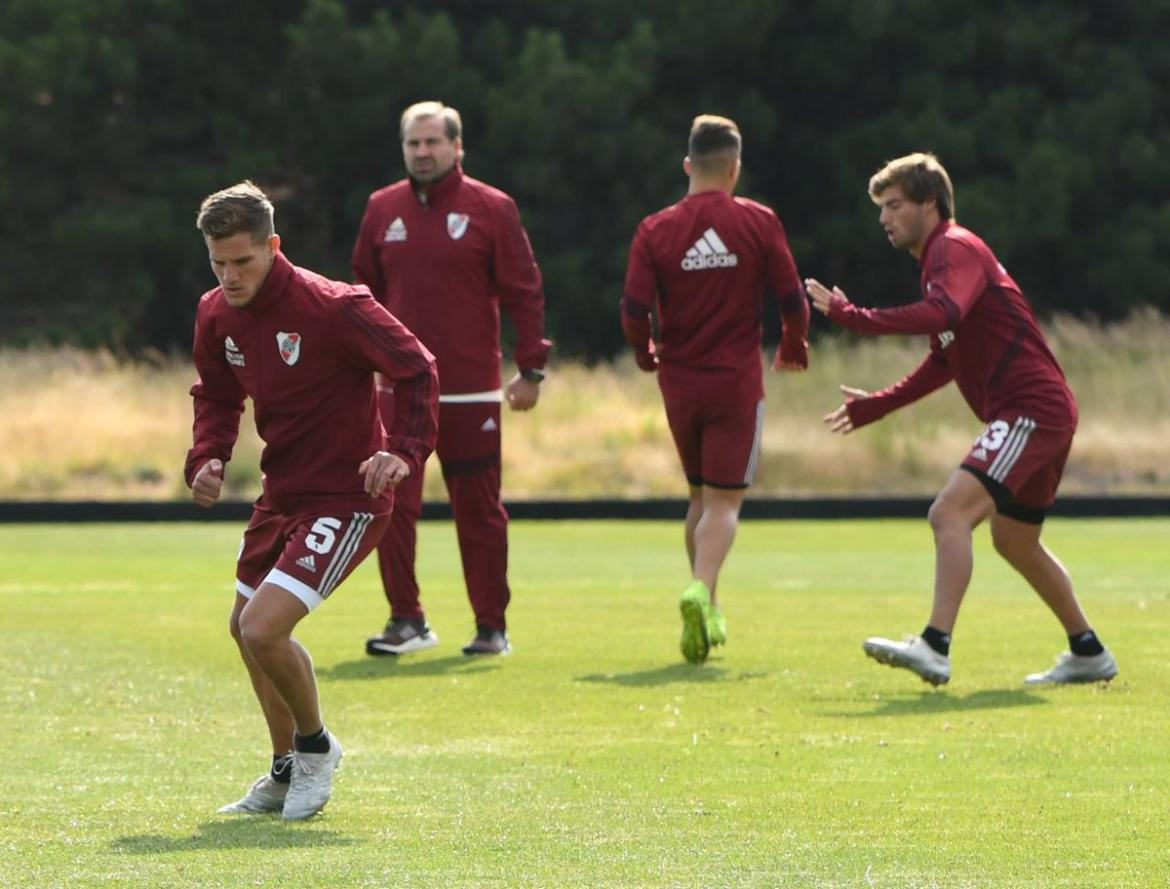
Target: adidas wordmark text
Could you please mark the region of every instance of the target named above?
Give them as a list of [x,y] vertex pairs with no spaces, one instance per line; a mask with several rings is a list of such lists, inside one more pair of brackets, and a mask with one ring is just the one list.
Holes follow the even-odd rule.
[[727,267],[734,267],[738,265],[738,258],[736,254],[729,251],[726,246],[713,227],[709,227],[686,253],[681,262],[682,270],[697,270]]

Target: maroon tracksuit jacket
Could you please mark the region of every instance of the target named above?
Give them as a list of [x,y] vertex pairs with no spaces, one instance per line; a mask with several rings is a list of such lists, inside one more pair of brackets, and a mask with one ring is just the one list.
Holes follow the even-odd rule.
[[944,221],[929,235],[921,256],[920,302],[884,309],[863,308],[834,299],[828,317],[845,326],[866,333],[929,333],[931,350],[922,363],[903,380],[867,398],[848,402],[848,413],[855,428],[868,424],[954,380],[973,412],[984,422],[1011,410],[1029,415],[1043,425],[1060,429],[1076,429],[1077,407],[1062,370],[1048,346],[1029,303],[988,246],[977,235],[951,221]]
[[[193,446],[186,457],[185,474],[189,485],[200,467],[210,459],[230,460],[246,395],[253,398],[257,431],[265,443],[261,458],[264,498],[278,511],[289,511],[308,502],[326,500],[371,506],[358,465],[382,448],[400,455],[417,474],[435,445],[437,421],[437,380],[434,358],[403,325],[372,298],[366,288],[332,281],[293,265],[279,252],[261,289],[247,306],[236,309],[227,303],[218,287],[202,295],[197,309],[193,357],[199,378],[190,391],[194,399]],[[394,382],[398,396],[396,412],[384,433],[377,406],[373,370]],[[388,490],[381,499],[388,510],[394,495]]]
[[540,274],[514,201],[506,194],[465,174],[458,165],[430,188],[423,203],[407,178],[371,194],[353,253],[355,279],[368,285],[376,298],[418,337],[437,359],[442,394],[474,393],[500,388],[500,307],[502,303],[517,328],[516,362],[521,369],[543,368],[550,344],[543,337],[543,296]]
[[689,194],[677,203],[643,219],[632,242],[622,301],[622,324],[627,339],[637,350],[648,348],[651,308],[656,306],[660,332],[656,343],[659,385],[666,397],[755,404],[764,397],[761,352],[761,322],[765,293],[770,291],[779,303],[784,333],[776,359],[807,364],[808,305],[782,224],[771,208],[752,200],[713,190]]

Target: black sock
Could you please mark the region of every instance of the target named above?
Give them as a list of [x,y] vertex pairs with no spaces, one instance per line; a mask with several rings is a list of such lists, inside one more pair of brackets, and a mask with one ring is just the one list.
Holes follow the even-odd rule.
[[291,779],[292,753],[273,754],[273,761],[270,774],[273,781],[277,783],[289,783]]
[[950,633],[945,633],[929,625],[928,624],[921,634],[921,636],[934,651],[944,656],[949,656],[949,646],[951,641],[951,637]]
[[1076,656],[1092,656],[1100,654],[1104,651],[1104,647],[1101,643],[1093,630],[1089,629],[1081,633],[1069,636],[1070,651]]
[[324,727],[316,732],[305,737],[294,732],[294,747],[297,752],[308,753],[326,753],[331,749],[328,735]]

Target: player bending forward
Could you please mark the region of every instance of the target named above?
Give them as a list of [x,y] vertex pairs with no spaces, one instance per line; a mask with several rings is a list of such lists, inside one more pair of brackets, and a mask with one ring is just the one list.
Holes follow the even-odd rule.
[[1021,291],[980,237],[955,223],[953,187],[945,170],[934,155],[917,153],[888,162],[869,182],[869,195],[880,208],[880,222],[894,248],[904,248],[921,261],[921,301],[884,310],[855,307],[838,287],[830,290],[812,278],[805,282],[813,305],[833,321],[861,332],[929,334],[931,349],[924,361],[903,380],[875,394],[844,386],[845,403],[824,418],[831,431],[846,434],[924,396],[953,380],[972,410],[987,426],[931,505],[928,517],[935,538],[936,561],[933,609],[923,633],[900,642],[873,636],[863,644],[867,654],[880,662],[909,669],[934,686],[948,682],[951,672],[949,646],[958,611],[972,574],[972,531],[989,516],[994,547],[1027,581],[1058,618],[1068,636],[1070,651],[1061,654],[1054,668],[1025,677],[1028,683],[1069,683],[1111,679],[1119,671],[1112,655],[1100,642],[1079,605],[1067,571],[1039,539],[1046,510],[1053,503],[1077,423],[1075,399]]
[[[433,356],[361,286],[338,283],[292,265],[281,252],[271,204],[262,191],[247,181],[207,197],[197,218],[219,286],[203,295],[197,309],[193,356],[199,378],[191,390],[194,401],[194,442],[184,469],[196,503],[209,508],[218,499],[246,396],[253,398],[257,430],[265,445],[260,459],[264,486],[246,530],[238,557],[235,601],[229,623],[267,724],[273,750],[272,769],[256,781],[244,797],[219,811],[255,813],[281,811],[286,819],[309,818],[326,804],[343,748],[323,724],[311,656],[290,634],[299,621],[324,601],[374,547],[387,525],[393,502],[393,488],[423,465],[436,440],[438,382]],[[395,386],[396,411],[385,433],[378,412],[375,370]]]

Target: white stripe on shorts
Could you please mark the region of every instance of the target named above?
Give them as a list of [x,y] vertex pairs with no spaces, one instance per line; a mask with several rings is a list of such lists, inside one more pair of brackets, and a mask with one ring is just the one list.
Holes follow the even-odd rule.
[[316,591],[296,578],[274,567],[264,579],[263,583],[269,583],[281,587],[300,600],[311,611],[323,602],[323,598]]
[[755,429],[753,443],[748,465],[745,473],[743,483],[748,486],[753,483],[758,464],[761,447],[762,431],[765,413],[765,400],[760,400],[757,405]]
[[502,389],[482,392],[440,395],[439,400],[442,403],[502,403],[503,397]]
[[255,588],[247,585],[237,578],[236,581],[236,591],[245,598],[250,600],[255,595]]
[[990,478],[1001,483],[1011,471],[1025,447],[1030,434],[1036,426],[1035,421],[1030,418],[1020,416],[1015,422],[1005,441],[1004,445],[989,467],[987,473]]
[[347,529],[340,542],[327,570],[321,579],[316,591],[322,600],[328,597],[334,588],[338,584],[358,547],[366,529],[373,519],[373,513],[354,513]]

